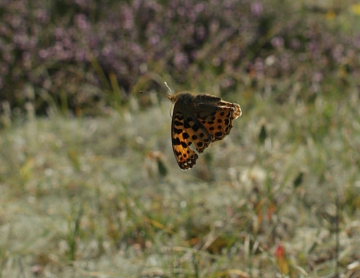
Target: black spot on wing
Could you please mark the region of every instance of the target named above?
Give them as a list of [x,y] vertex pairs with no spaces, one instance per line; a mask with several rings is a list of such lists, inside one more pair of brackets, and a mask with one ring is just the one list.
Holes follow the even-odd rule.
[[198,157],[198,155],[194,153],[194,154],[191,155],[189,159],[183,162],[178,162],[180,168],[183,169],[188,169],[193,167],[196,163],[196,161]]
[[180,129],[178,129],[174,127],[173,130],[174,133],[178,134],[182,133],[182,130]]
[[201,126],[197,123],[195,123],[192,127],[192,129],[196,132],[200,127]]
[[180,139],[178,138],[174,139],[173,137],[172,141],[173,145],[180,145],[181,143]]

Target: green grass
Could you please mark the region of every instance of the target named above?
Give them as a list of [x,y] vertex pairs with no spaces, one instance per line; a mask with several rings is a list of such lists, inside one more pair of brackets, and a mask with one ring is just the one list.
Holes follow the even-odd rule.
[[[336,272],[350,278],[360,257],[360,173],[360,114],[358,93],[341,97],[319,96],[311,104],[295,101],[279,104],[268,98],[232,99],[242,105],[243,115],[236,123],[230,135],[208,148],[191,171],[183,171],[178,168],[170,146],[170,103],[164,100],[159,105],[143,110],[128,107],[103,118],[75,118],[53,115],[46,119],[30,117],[24,122],[11,122],[0,133],[0,277],[238,277],[241,271],[252,277],[286,277],[287,267],[291,277],[335,277]],[[285,263],[281,263],[275,254],[280,245],[286,249]]]

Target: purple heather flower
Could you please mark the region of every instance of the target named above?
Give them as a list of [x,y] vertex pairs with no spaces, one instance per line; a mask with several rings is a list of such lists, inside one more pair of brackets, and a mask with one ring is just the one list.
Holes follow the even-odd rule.
[[126,30],[132,30],[134,27],[134,14],[132,10],[128,7],[124,7],[122,12],[123,20],[123,24],[122,28],[124,28]]
[[39,19],[39,22],[43,23],[47,23],[50,17],[48,11],[47,11],[44,9],[40,9],[36,11],[35,15],[37,19],[38,21]]
[[279,36],[275,37],[271,40],[272,45],[276,48],[280,48],[284,47],[284,39],[281,37],[277,37]]
[[75,0],[75,3],[81,7],[83,7],[83,8],[88,6],[90,4],[89,2],[91,1],[85,0]]
[[199,14],[200,13],[204,12],[206,8],[206,5],[203,3],[199,3],[195,5],[194,10],[195,12]]
[[88,20],[84,14],[79,14],[75,16],[75,21],[78,27],[83,30],[88,30],[90,29],[90,25]]
[[323,74],[320,72],[315,72],[312,79],[314,83],[315,82],[318,83],[322,81],[323,79]]
[[188,62],[188,59],[184,53],[180,52],[176,52],[174,58],[174,64],[178,67],[182,68],[187,66]]
[[264,7],[263,9],[263,4],[259,2],[256,2],[251,4],[251,11],[253,15],[257,16],[261,16],[263,13]]
[[47,59],[49,56],[49,50],[47,49],[40,49],[38,53],[40,58],[45,59]]
[[335,60],[335,61],[339,62],[343,59],[344,55],[344,50],[345,50],[343,45],[342,44],[338,44],[333,48],[332,53],[332,55]]

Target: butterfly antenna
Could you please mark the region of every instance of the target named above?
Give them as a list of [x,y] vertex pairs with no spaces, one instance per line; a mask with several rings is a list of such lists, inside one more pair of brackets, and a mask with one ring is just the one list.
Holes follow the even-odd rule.
[[165,86],[168,90],[167,95],[168,93],[168,97],[174,93],[173,91],[169,86],[165,80],[164,83]]
[[[171,96],[174,94],[173,91],[169,86],[165,80],[164,83],[165,86],[168,90],[167,95],[170,100],[171,100]],[[172,109],[170,107],[169,115],[170,113],[170,117],[172,117],[172,112],[171,114]]]

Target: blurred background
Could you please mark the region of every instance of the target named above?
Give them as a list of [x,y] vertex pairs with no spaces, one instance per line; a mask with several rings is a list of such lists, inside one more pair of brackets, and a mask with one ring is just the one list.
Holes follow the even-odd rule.
[[[360,63],[360,1],[222,0],[104,0],[1,0],[0,8],[0,277],[230,277],[360,277],[360,173],[360,101],[359,97]],[[170,145],[171,105],[166,96],[165,80],[173,90],[212,94],[241,105],[244,115],[236,121],[230,135],[206,150],[193,169],[184,172],[178,168]]]

